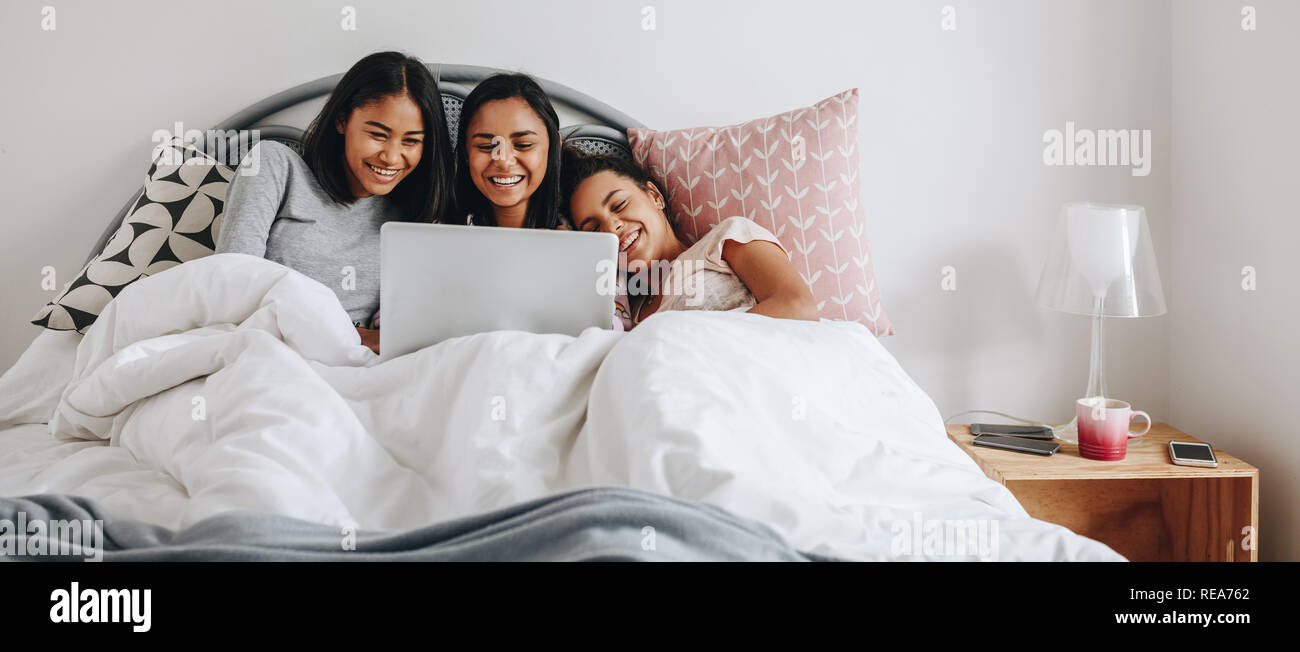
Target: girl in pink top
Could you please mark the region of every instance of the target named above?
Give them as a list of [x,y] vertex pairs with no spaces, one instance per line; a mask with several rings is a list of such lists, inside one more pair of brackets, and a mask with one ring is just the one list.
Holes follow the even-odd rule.
[[620,268],[626,270],[631,326],[662,310],[738,310],[780,318],[817,320],[819,315],[810,289],[791,264],[786,250],[768,230],[740,216],[725,219],[689,248],[675,233],[664,193],[646,172],[628,160],[609,156],[585,156],[567,147],[561,173],[571,219],[577,230],[609,232],[619,236]]

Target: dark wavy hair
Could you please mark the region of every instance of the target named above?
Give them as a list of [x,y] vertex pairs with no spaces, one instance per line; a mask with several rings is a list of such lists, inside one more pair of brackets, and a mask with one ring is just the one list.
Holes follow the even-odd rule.
[[[562,170],[562,195],[566,207],[577,187],[588,178],[602,172],[609,171],[633,182],[643,189],[648,185],[654,188],[664,199],[663,213],[670,226],[675,230],[677,226],[676,220],[669,206],[668,195],[650,173],[633,162],[621,157],[609,155],[588,155],[571,144],[563,147]],[[574,220],[576,226],[577,220],[576,216]]]
[[474,215],[474,224],[493,226],[497,224],[493,207],[474,184],[469,168],[468,157],[468,130],[470,122],[481,107],[488,102],[518,97],[526,101],[546,127],[549,144],[546,175],[529,200],[523,228],[555,229],[560,223],[560,188],[561,150],[562,142],[559,132],[559,119],[549,97],[537,82],[529,76],[516,73],[490,75],[470,92],[463,105],[456,138],[455,175],[455,192],[457,221],[464,224],[469,214]]
[[355,109],[394,95],[407,95],[419,108],[423,118],[425,134],[420,162],[388,195],[401,212],[402,221],[433,222],[444,219],[452,205],[452,151],[443,104],[436,80],[422,61],[399,52],[388,51],[371,54],[361,59],[347,71],[334,89],[324,107],[306,130],[303,141],[303,156],[319,184],[336,203],[349,204],[356,200],[348,184],[344,151],[344,136],[334,127],[339,120],[346,122]]

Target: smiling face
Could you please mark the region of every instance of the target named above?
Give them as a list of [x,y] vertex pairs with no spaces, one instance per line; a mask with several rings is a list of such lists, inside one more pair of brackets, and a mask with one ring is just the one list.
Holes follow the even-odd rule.
[[578,230],[608,232],[619,236],[620,258],[626,256],[627,270],[636,272],[655,260],[673,260],[686,249],[672,229],[665,215],[663,197],[651,183],[643,186],[615,172],[606,170],[596,173],[582,181],[574,190],[568,204]]
[[417,167],[421,159],[425,135],[423,116],[417,104],[406,94],[388,96],[354,109],[346,122],[341,120],[334,126],[344,137],[344,153],[349,187],[354,197],[359,198],[388,194]]
[[475,186],[493,206],[498,226],[522,226],[527,213],[528,201],[545,178],[549,153],[549,139],[546,125],[523,98],[513,97],[484,103],[468,123],[466,151],[470,176]]

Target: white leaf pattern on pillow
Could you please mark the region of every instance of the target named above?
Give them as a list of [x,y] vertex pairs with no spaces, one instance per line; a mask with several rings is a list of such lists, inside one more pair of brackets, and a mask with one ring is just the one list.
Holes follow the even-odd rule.
[[[881,308],[865,226],[864,204],[859,200],[860,166],[857,145],[859,91],[854,89],[800,109],[731,126],[692,128],[663,132],[646,129],[628,130],[634,158],[662,185],[678,217],[677,232],[689,246],[714,225],[733,215],[742,215],[770,230],[785,246],[792,263],[812,289],[823,318],[859,320],[877,335],[893,334],[893,327]],[[793,142],[800,138],[801,155],[796,161]]]

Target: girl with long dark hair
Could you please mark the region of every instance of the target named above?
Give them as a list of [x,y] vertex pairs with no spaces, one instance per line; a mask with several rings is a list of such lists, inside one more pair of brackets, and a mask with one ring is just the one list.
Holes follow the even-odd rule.
[[379,231],[384,221],[441,222],[452,206],[452,150],[443,106],[435,78],[421,61],[398,52],[382,52],[365,56],[346,72],[304,135],[302,156],[279,142],[262,141],[250,151],[240,168],[248,166],[250,157],[257,156],[256,174],[237,173],[229,191],[215,252],[237,252],[259,256],[288,266],[332,288],[353,321],[364,344],[377,351],[379,333],[368,328],[379,304]]
[[457,135],[455,188],[458,222],[477,225],[553,229],[568,226],[561,212],[560,179],[561,142],[558,117],[547,94],[535,80],[524,74],[498,74],[483,80],[470,93],[463,106]]

